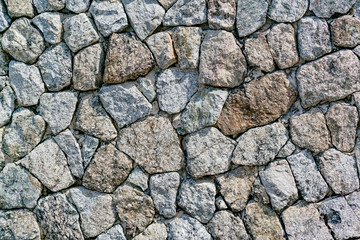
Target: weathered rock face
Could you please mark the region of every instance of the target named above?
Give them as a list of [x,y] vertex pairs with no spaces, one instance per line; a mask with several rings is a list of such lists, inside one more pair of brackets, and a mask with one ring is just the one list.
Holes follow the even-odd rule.
[[6,8],[3,2],[0,5],[0,30],[1,32],[7,29],[10,25],[11,20],[6,11]]
[[173,46],[172,39],[169,33],[165,32],[161,32],[154,34],[147,38],[146,43],[147,43],[155,58],[158,65],[161,69],[165,69],[177,62],[177,61],[175,53]]
[[34,4],[38,12],[41,13],[49,11],[57,11],[63,9],[65,6],[65,1],[67,0],[44,0],[46,1],[40,0],[33,0],[33,4]]
[[206,0],[178,0],[166,13],[163,19],[163,26],[173,26],[182,25],[189,26],[201,24],[207,22],[206,5]]
[[[129,175],[127,179],[126,178],[126,183],[128,183],[134,186],[139,188],[143,191],[146,191],[148,188],[149,174],[148,174],[142,170],[139,166],[136,166]],[[166,177],[166,174],[165,175]]]
[[244,37],[258,30],[261,26],[265,24],[266,20],[266,17],[268,9],[268,2],[265,0],[237,0],[237,12],[236,19],[237,17],[236,26],[237,30],[240,37]]
[[183,216],[177,217],[170,223],[169,228],[168,240],[184,239],[190,236],[191,236],[191,240],[192,239],[211,240],[212,238],[210,234],[208,233],[206,229],[199,221],[184,214]]
[[356,1],[357,0],[341,0],[337,1],[327,0],[320,1],[314,0],[310,0],[310,4],[309,9],[310,10],[317,16],[323,18],[329,18],[335,13],[339,13],[344,14],[349,11]]
[[16,100],[15,94],[11,87],[9,86],[5,86],[0,93],[0,125],[1,127],[8,123],[10,120],[13,112],[15,108],[15,98]]
[[143,232],[135,237],[134,240],[146,240],[154,238],[155,239],[162,240],[166,240],[167,238],[167,229],[165,224],[161,223],[153,223],[147,227]]
[[116,224],[118,225],[115,225],[111,228],[105,232],[99,235],[96,239],[97,240],[114,240],[112,239],[121,240],[126,240],[125,233],[124,235],[123,229],[120,224]]
[[218,29],[231,30],[234,28],[234,25],[236,17],[236,0],[229,0],[231,1],[223,0],[211,0],[207,2],[207,8],[208,6],[207,13],[208,21],[210,28],[214,29]]
[[66,8],[71,11],[75,13],[79,13],[84,12],[88,9],[90,4],[90,0],[61,0],[66,4]]
[[37,26],[38,28],[43,34],[45,41],[51,44],[57,44],[61,42],[62,34],[62,22],[61,20],[62,16],[60,13],[54,12],[45,12],[33,18],[31,22]]
[[83,161],[83,165],[84,169],[87,167],[96,151],[99,144],[99,139],[91,136],[90,135],[86,135],[84,136],[84,140],[82,143],[81,149],[81,153]]
[[360,42],[360,20],[354,17],[348,16],[348,15],[336,19],[331,23],[332,41],[333,41],[335,45],[342,47],[347,47],[351,48],[357,46]]
[[32,1],[28,0],[6,0],[3,2],[5,2],[8,12],[9,16],[13,18],[20,17],[24,16],[32,18],[34,15],[34,9],[32,5]]
[[290,0],[275,0],[273,1],[272,1],[269,7],[268,14],[269,18],[277,22],[295,22],[300,19],[304,15],[308,8],[308,1],[306,0],[301,0],[294,2]]

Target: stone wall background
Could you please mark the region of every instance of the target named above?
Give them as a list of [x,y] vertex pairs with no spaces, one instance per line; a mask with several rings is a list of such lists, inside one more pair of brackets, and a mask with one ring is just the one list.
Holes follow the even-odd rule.
[[360,98],[360,1],[350,0],[132,0],[4,0],[0,5],[0,140],[0,240],[75,239],[116,240],[133,239],[360,239],[360,194],[359,190],[360,144],[358,133]]

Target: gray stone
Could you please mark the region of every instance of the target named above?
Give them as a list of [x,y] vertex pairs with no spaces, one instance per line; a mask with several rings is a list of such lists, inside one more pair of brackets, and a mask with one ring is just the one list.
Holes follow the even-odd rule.
[[173,26],[182,25],[189,26],[201,24],[207,22],[206,4],[206,0],[178,0],[166,13],[163,19],[163,26]]
[[199,221],[184,214],[184,215],[177,217],[171,222],[169,226],[169,230],[168,239],[171,240],[187,239],[190,240],[211,240],[212,238],[210,234],[208,233],[206,229]]
[[30,17],[30,18],[34,17],[34,9],[31,0],[4,0],[5,4],[6,4],[7,10],[8,13],[11,18],[26,17]]
[[154,32],[157,27],[161,24],[165,11],[159,3],[155,0],[122,0],[127,14],[129,18],[130,23],[138,37],[142,40],[146,39],[150,35]]
[[240,85],[244,80],[247,70],[246,60],[233,34],[222,30],[216,30],[212,31],[208,31],[201,45],[201,50],[199,72],[199,82],[202,84],[218,87],[228,87],[232,88]]
[[222,196],[218,196],[215,200],[215,204],[217,209],[220,210],[226,210],[228,208],[225,201]]
[[49,189],[54,192],[62,190],[72,185],[76,181],[71,174],[67,161],[65,154],[61,150],[57,144],[51,139],[47,139],[39,145],[25,157],[20,161],[20,164],[30,171],[35,177],[39,179],[41,183]]
[[176,56],[175,53],[173,46],[172,39],[169,33],[165,32],[159,32],[148,37],[146,41],[146,42],[153,54],[159,67],[162,69],[165,69],[177,62]]
[[286,24],[282,23],[272,27],[270,32],[267,36],[267,38],[270,48],[272,54],[275,61],[277,65],[280,69],[284,69],[289,68],[295,65],[299,60],[299,58],[297,50],[297,46],[295,36],[295,30],[291,24]]
[[345,198],[349,205],[352,209],[358,218],[360,217],[360,192],[358,191],[356,192],[354,192],[346,196],[345,197]]
[[174,119],[173,124],[179,134],[184,135],[189,133],[194,132],[208,126],[214,125],[217,121],[220,115],[223,106],[228,95],[227,91],[210,87],[206,87],[199,91],[192,97],[184,110],[181,114]]
[[84,12],[88,9],[91,1],[89,0],[65,0],[66,6],[67,9],[75,13],[79,13]]
[[283,124],[279,123],[275,123],[256,128],[251,129],[246,132],[240,136],[237,140],[237,145],[234,151],[233,155],[232,162],[237,165],[265,165],[274,159],[280,150],[286,143],[288,139],[288,133],[286,129]]
[[154,239],[159,240],[166,240],[167,238],[167,229],[165,224],[161,223],[153,223],[147,227],[143,232],[135,237],[134,240],[150,240]]
[[116,213],[112,206],[112,195],[100,193],[88,190],[82,187],[76,187],[70,189],[66,192],[67,196],[74,205],[79,213],[80,217],[81,228],[85,238],[94,237],[98,235],[111,227],[115,221]]
[[100,100],[105,109],[115,121],[119,129],[138,120],[139,119],[145,117],[151,113],[152,106],[147,100],[141,93],[133,83],[124,83],[124,84],[104,86],[99,91]]
[[339,0],[335,1],[331,0],[321,0],[323,1],[315,0],[310,0],[310,3],[309,10],[313,12],[317,17],[326,18],[330,18],[333,14],[337,13],[344,14],[348,12],[352,7],[356,1],[357,0]]
[[197,178],[209,175],[216,175],[227,171],[229,168],[233,151],[237,142],[231,139],[226,137],[217,129],[212,127],[213,128],[205,128],[197,132],[187,135],[184,139],[184,147],[186,151],[187,155],[187,170],[192,177]]
[[40,114],[49,125],[52,133],[56,134],[67,128],[70,124],[73,118],[74,113],[76,108],[77,101],[78,101],[76,92],[68,91],[53,93],[44,93],[40,98],[40,104],[37,109]]
[[84,49],[80,51],[74,56],[73,73],[73,79],[72,77],[74,89],[81,91],[86,91],[98,89],[102,81],[102,68],[104,61],[105,54],[100,44],[95,44]]
[[352,48],[360,44],[360,20],[354,17],[347,15],[340,17],[331,22],[331,33],[332,41],[336,46]]
[[8,76],[0,76],[0,91],[4,89],[9,81],[9,80]]
[[296,150],[296,146],[289,140],[280,150],[277,156],[279,158],[285,158],[289,156]]
[[3,149],[4,153],[14,159],[18,159],[23,157],[39,144],[45,131],[45,122],[41,116],[35,114],[31,111],[25,108],[18,108],[13,115],[11,124],[7,125],[3,139]]
[[169,120],[169,119],[162,117],[155,117],[151,116],[142,121],[132,124],[130,127],[122,129],[119,133],[117,144],[117,148],[128,155],[147,172],[151,174],[175,171],[179,171],[184,165],[184,156],[180,146],[180,141]]
[[177,0],[158,0],[158,1],[166,10],[170,8],[174,3],[176,3]]
[[71,51],[76,52],[83,48],[92,44],[98,41],[99,37],[93,25],[85,13],[81,13],[76,15],[66,18],[63,23],[64,31],[64,39],[66,43],[71,50]]
[[303,16],[306,12],[308,8],[308,0],[300,0],[293,2],[295,1],[289,0],[273,0],[269,6],[268,17],[273,20],[277,22],[295,22],[302,18]]
[[156,77],[155,71],[151,71],[146,77],[140,77],[138,80],[138,88],[148,100],[150,102],[154,101],[156,96],[156,90],[155,85]]
[[65,6],[65,0],[33,0],[33,4],[34,4],[36,8],[38,13],[41,13],[51,11],[58,11],[64,8]]
[[40,32],[35,28],[31,26],[29,19],[25,18],[21,18],[14,21],[9,28],[2,37],[1,42],[2,47],[4,51],[8,53],[16,60],[21,61],[27,63],[34,63],[40,54],[44,51],[45,47],[44,41],[42,36]]
[[176,199],[178,190],[180,183],[180,175],[176,172],[167,173],[152,175],[150,179],[150,190],[151,196],[154,202],[154,204],[159,213],[160,214],[167,218],[171,218],[175,216],[176,212]]
[[41,183],[35,178],[27,171],[21,167],[12,163],[8,163],[3,169],[0,175],[0,208],[3,209],[26,208],[33,208],[35,207],[40,196],[41,195],[42,187]]
[[309,61],[314,60],[328,53],[332,50],[330,38],[330,32],[326,21],[315,17],[305,17],[298,22],[298,37],[297,35],[299,53],[302,59]]
[[93,1],[89,10],[94,19],[96,25],[99,31],[102,35],[106,37],[115,32],[119,32],[125,29],[128,25],[128,23],[124,8],[120,0],[111,0],[101,1],[97,0]]
[[158,96],[158,101],[160,109],[170,114],[181,112],[186,106],[190,99],[196,92],[199,86],[198,79],[198,75],[197,71],[184,71],[176,68],[172,68],[163,71],[158,75],[156,83],[156,89]]
[[266,16],[268,11],[268,2],[265,0],[237,0],[237,14],[236,19],[237,17],[236,25],[239,37],[244,37],[253,33],[258,30],[261,26],[265,24],[266,20]]
[[330,131],[333,145],[340,151],[348,152],[352,151],[355,145],[356,130],[359,119],[358,114],[357,108],[344,103],[336,104],[331,107],[326,115],[327,125]]
[[83,142],[82,141],[81,153],[83,161],[83,168],[85,169],[87,167],[96,151],[97,148],[99,144],[99,139],[91,136],[89,135],[85,135],[85,138]]
[[123,229],[120,224],[116,224],[118,225],[115,225],[111,228],[105,232],[99,235],[96,239],[97,240],[126,240],[125,233],[124,235]]
[[298,88],[302,106],[306,108],[314,106],[320,103],[342,99],[348,95],[360,90],[360,81],[358,77],[360,70],[360,65],[358,57],[350,50],[343,50],[331,54],[313,62],[300,66],[297,72]]
[[36,66],[24,64],[25,63],[15,61],[11,61],[9,67],[9,78],[11,86],[14,90],[17,99],[17,103],[21,106],[28,106],[37,105],[40,97],[45,91],[45,89],[39,69]]
[[[8,75],[9,67],[10,58],[9,54],[5,52],[2,46],[0,46],[0,76],[7,75]],[[0,5],[1,7],[1,2]],[[1,44],[1,39],[0,42]]]
[[265,188],[261,182],[259,176],[255,179],[255,180],[252,186],[251,193],[252,199],[257,202],[265,205],[269,205],[270,203],[270,199],[267,193]]
[[260,171],[259,173],[261,180],[266,190],[270,197],[272,206],[275,211],[280,212],[286,207],[293,204],[298,198],[298,191],[289,165],[286,160],[281,160],[272,162],[268,165],[264,171]]
[[347,155],[335,149],[331,148],[319,156],[318,161],[318,166],[320,171],[324,177],[327,182],[335,193],[343,195],[351,193],[359,188],[359,179],[356,167],[356,161],[353,156]]
[[303,151],[301,152],[287,157],[287,161],[288,161],[296,182],[301,195],[305,201],[310,202],[316,202],[324,198],[328,192],[329,188],[326,183],[319,171],[315,162],[313,158],[309,152]]
[[213,29],[217,29],[232,30],[234,27],[236,15],[236,0],[211,0],[207,2],[208,11],[207,9],[208,25]]
[[15,98],[16,100],[15,94],[10,86],[5,86],[0,93],[0,127],[1,127],[7,124],[10,120],[13,112],[15,108]]
[[146,191],[148,188],[148,186],[149,174],[148,174],[142,170],[139,166],[136,166],[129,175],[127,179],[126,178],[126,183],[129,183],[135,186],[140,188],[142,191]]
[[39,15],[38,15],[32,19],[32,23],[36,25],[37,27],[42,33],[44,37],[45,41],[46,41],[51,44],[57,44],[61,42],[62,32],[62,22],[61,20],[62,16],[60,13],[54,12],[46,12]]
[[0,32],[2,32],[4,31],[10,26],[11,20],[7,13],[6,7],[3,2],[2,0],[0,3]]
[[64,194],[56,193],[45,197],[39,200],[36,210],[37,217],[39,224],[42,229],[43,233],[43,237],[46,239],[57,239],[61,240],[72,239],[83,240],[84,238],[80,228],[79,217],[78,213],[71,203],[69,203]]
[[86,188],[94,190],[101,192],[110,193],[114,191],[127,177],[132,169],[132,162],[130,158],[126,155],[118,150],[116,148],[113,144],[107,144],[99,148],[96,153],[86,170],[82,179],[82,183]]

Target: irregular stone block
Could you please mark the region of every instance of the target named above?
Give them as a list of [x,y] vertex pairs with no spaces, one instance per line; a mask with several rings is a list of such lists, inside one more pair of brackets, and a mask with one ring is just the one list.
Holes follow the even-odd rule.
[[1,127],[7,124],[10,120],[13,112],[15,108],[15,101],[16,99],[15,94],[11,87],[10,86],[6,86],[0,93],[0,127]]
[[207,2],[207,8],[208,6],[207,13],[209,27],[213,29],[218,29],[231,30],[235,27],[234,26],[236,15],[236,0],[211,0]]
[[207,22],[206,5],[206,0],[178,0],[166,13],[164,17],[162,22],[164,26],[175,26],[182,25],[189,26],[201,24]]
[[168,239],[170,240],[185,239],[192,235],[193,239],[210,240],[212,239],[211,235],[207,232],[206,228],[198,221],[196,219],[192,218],[185,214],[184,215],[177,217],[171,222],[169,226],[169,230]]
[[332,21],[331,25],[332,41],[336,46],[352,48],[360,44],[360,20],[354,17],[348,15],[337,18],[333,21]]
[[344,14],[348,12],[352,7],[356,1],[357,0],[339,0],[335,1],[329,0],[320,0],[322,1],[316,0],[310,0],[310,3],[309,10],[313,12],[317,17],[326,18],[330,18],[333,14],[337,13]]
[[7,11],[11,18],[26,17],[30,17],[30,18],[34,17],[34,9],[31,0],[4,0],[5,3],[7,7]]
[[167,229],[165,224],[161,223],[153,223],[147,227],[143,232],[135,237],[134,240],[148,240],[154,238],[152,239],[161,240],[166,240],[167,238]]
[[43,35],[45,40],[46,41],[51,44],[57,44],[61,42],[62,32],[62,16],[60,13],[54,12],[46,12],[41,14],[40,14],[33,18],[31,22],[36,25]]
[[257,31],[261,26],[265,24],[266,20],[266,16],[268,11],[268,2],[265,0],[237,0],[237,12],[236,19],[237,17],[236,25],[239,37],[244,37],[253,33]]
[[269,7],[268,14],[269,18],[277,22],[295,22],[302,18],[303,16],[306,12],[308,8],[308,0],[300,0],[293,2],[295,1],[289,0],[273,0],[270,5]]
[[147,38],[146,43],[147,43],[155,58],[158,65],[161,69],[165,69],[177,62],[177,61],[170,34],[166,32],[160,32],[155,34],[154,34]]

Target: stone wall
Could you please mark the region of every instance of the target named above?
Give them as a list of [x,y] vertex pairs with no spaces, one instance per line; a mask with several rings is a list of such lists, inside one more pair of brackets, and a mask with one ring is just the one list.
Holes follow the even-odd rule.
[[88,239],[105,240],[148,239],[164,240],[251,239],[288,240],[360,239],[360,192],[359,188],[360,140],[357,134],[360,106],[360,0],[76,0],[5,0],[0,2],[0,240],[81,240]]

